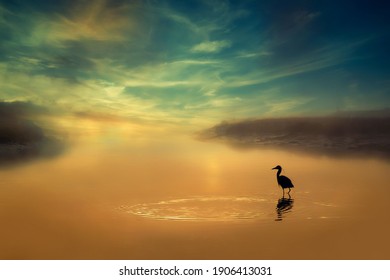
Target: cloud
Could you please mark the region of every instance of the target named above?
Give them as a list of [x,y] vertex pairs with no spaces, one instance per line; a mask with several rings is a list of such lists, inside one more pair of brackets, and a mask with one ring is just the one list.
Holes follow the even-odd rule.
[[[185,4],[185,9],[177,9],[174,4],[171,7],[167,8],[158,7],[159,5],[152,9],[156,14],[169,19],[176,23],[177,26],[184,27],[194,36],[199,40],[209,40],[210,36],[228,31],[230,29],[230,25],[235,20],[248,16],[249,12],[243,9],[237,9],[237,7],[232,7],[228,2],[222,1],[196,1],[189,4]],[[200,13],[193,13],[194,9],[199,9]]]
[[237,58],[247,58],[251,59],[261,57],[266,57],[274,55],[271,52],[267,51],[249,52],[245,52],[245,51],[243,52],[239,52],[237,56]]
[[54,139],[46,136],[42,128],[29,119],[35,116],[47,113],[47,110],[31,103],[23,102],[0,102],[0,165],[6,165],[23,162],[31,159],[57,155],[62,151],[63,147],[61,143]]
[[43,14],[37,14],[33,26],[31,35],[28,39],[30,44],[35,45],[45,43],[61,43],[62,41],[86,39],[100,41],[116,41],[124,39],[124,31],[132,26],[128,18],[125,14],[129,7],[123,5],[115,7],[110,6],[108,1],[80,2],[72,7],[69,14],[61,14],[49,17]]
[[83,111],[81,112],[75,112],[73,115],[77,118],[90,120],[98,122],[117,123],[125,123],[129,121],[129,120],[123,117],[116,115],[111,114],[103,113],[88,111]]
[[213,41],[203,42],[199,44],[194,46],[191,50],[192,52],[209,53],[217,53],[221,51],[223,49],[227,48],[231,46],[231,42],[227,40],[222,40],[220,41]]
[[271,115],[275,115],[287,112],[293,111],[296,107],[304,105],[308,103],[314,99],[310,97],[305,98],[303,97],[299,97],[299,98],[284,100],[280,100],[280,98],[277,100],[264,100],[264,104],[267,109],[267,114]]
[[45,108],[41,106],[36,105],[30,102],[22,102],[18,101],[12,102],[8,102],[0,101],[0,119],[15,118],[30,117],[34,115],[38,115],[43,114],[48,112],[49,111]]
[[172,20],[181,25],[183,25],[185,26],[194,33],[206,33],[207,31],[200,26],[193,22],[188,18],[173,11],[174,10],[166,9],[159,9],[158,12],[160,12],[161,15],[166,17]]
[[285,61],[281,63],[277,62],[273,59],[275,54],[265,56],[270,59],[266,61],[267,67],[258,67],[243,75],[231,75],[226,77],[226,87],[239,87],[269,83],[276,80],[301,74],[305,74],[321,70],[342,64],[348,60],[354,60],[350,55],[353,51],[367,40],[365,39],[360,41],[352,42],[345,44],[334,43],[326,45],[320,47],[309,51],[302,57],[297,57],[293,60]]
[[364,155],[384,157],[390,160],[390,110],[384,110],[380,112],[345,113],[327,117],[278,118],[247,120],[232,122],[223,122],[209,129],[200,132],[200,139],[217,140],[240,147],[263,148],[269,147],[277,149],[287,149],[318,154],[335,155]]
[[[233,114],[237,117],[280,116],[292,113],[313,112],[320,109],[327,113],[334,108],[364,108],[369,102],[374,109],[388,99],[388,92],[373,94],[374,89],[365,87],[382,88],[385,75],[362,75],[380,68],[372,64],[361,70],[361,76],[353,74],[358,65],[363,65],[359,51],[363,45],[376,42],[363,42],[366,32],[362,35],[333,37],[326,32],[328,19],[332,23],[332,9],[327,12],[319,5],[288,3],[282,6],[274,3],[217,1],[185,1],[179,4],[168,1],[99,1],[42,1],[39,5],[26,2],[15,4],[11,1],[0,5],[0,33],[2,40],[0,48],[0,91],[5,101],[25,100],[59,111],[72,113],[92,111],[157,122],[164,118],[181,123],[197,118],[212,123]],[[341,94],[345,84],[353,81],[359,81],[359,87],[349,94]],[[279,92],[267,96],[267,90],[276,86],[280,88]],[[346,73],[344,77],[334,73],[337,69]],[[378,77],[375,83],[369,83],[370,77]],[[364,55],[372,55],[374,45]]]

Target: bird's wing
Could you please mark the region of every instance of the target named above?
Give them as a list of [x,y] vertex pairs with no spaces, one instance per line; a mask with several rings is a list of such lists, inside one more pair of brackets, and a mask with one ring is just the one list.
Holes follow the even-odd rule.
[[287,177],[282,175],[282,176],[279,177],[281,185],[289,186],[294,187],[294,186],[291,180]]

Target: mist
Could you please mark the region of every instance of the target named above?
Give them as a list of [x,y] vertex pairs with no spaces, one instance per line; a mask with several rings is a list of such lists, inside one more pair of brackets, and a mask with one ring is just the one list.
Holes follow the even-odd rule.
[[205,140],[213,140],[222,141],[237,147],[243,147],[260,148],[269,147],[283,149],[287,149],[329,155],[347,155],[351,156],[356,155],[360,156],[364,155],[390,158],[390,116],[382,114],[367,114],[363,116],[356,114],[341,114],[325,117],[278,118],[247,120],[232,122],[224,122],[203,131],[199,134],[199,138]]
[[28,102],[0,102],[0,166],[22,163],[33,159],[45,157],[51,157],[60,154],[65,146],[56,139],[47,136],[42,128],[37,124],[33,120],[35,116],[48,113],[46,109]]

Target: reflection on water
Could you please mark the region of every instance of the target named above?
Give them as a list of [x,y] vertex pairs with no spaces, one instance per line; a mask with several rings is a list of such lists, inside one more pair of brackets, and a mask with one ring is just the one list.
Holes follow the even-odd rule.
[[[212,197],[198,197],[174,199],[156,202],[131,205],[127,204],[121,205],[117,210],[130,214],[154,220],[179,221],[192,221],[233,222],[257,220],[270,221],[274,215],[274,205],[271,198],[261,197],[249,197],[237,196],[221,197],[216,196]],[[295,215],[290,217],[290,219],[300,220],[301,219],[321,219],[325,218],[324,213],[328,213],[327,218],[340,218],[328,211],[329,207],[337,208],[337,205],[330,205],[326,203],[312,202],[307,196],[302,195],[304,206],[299,208]],[[285,217],[285,215],[291,212],[294,205],[294,199],[290,196],[287,198],[283,197],[278,199],[276,207],[277,217],[274,221],[282,221]]]
[[264,198],[236,197],[194,197],[196,198],[179,199],[162,201],[155,203],[138,204],[131,206],[122,206],[121,209],[129,213],[152,219],[163,220],[211,221],[225,221],[248,220],[269,218],[271,204],[269,200]]
[[277,218],[275,221],[282,221],[284,217],[287,213],[291,212],[293,207],[294,202],[294,198],[293,200],[289,194],[289,198],[287,198],[283,197],[279,199],[276,206]]
[[[247,259],[390,258],[390,246],[387,241],[390,231],[387,214],[387,199],[390,189],[386,183],[389,166],[387,162],[371,160],[320,158],[280,151],[259,149],[239,151],[222,145],[196,142],[188,139],[160,139],[119,145],[85,145],[75,146],[63,155],[47,161],[38,161],[13,168],[0,169],[0,255],[1,259]],[[291,192],[292,197],[280,198],[281,192],[269,167],[282,164],[287,175],[293,174],[295,188]],[[278,255],[286,246],[280,242],[286,235],[286,231],[293,242],[283,256]]]

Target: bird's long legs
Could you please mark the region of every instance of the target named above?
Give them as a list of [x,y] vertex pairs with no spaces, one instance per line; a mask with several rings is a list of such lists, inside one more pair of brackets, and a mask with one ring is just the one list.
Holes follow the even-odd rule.
[[[291,198],[290,192],[291,190],[291,188],[290,187],[288,193],[287,193],[289,198]],[[283,200],[285,196],[285,191],[284,190],[286,189],[282,188],[283,192],[283,198],[282,196]]]

